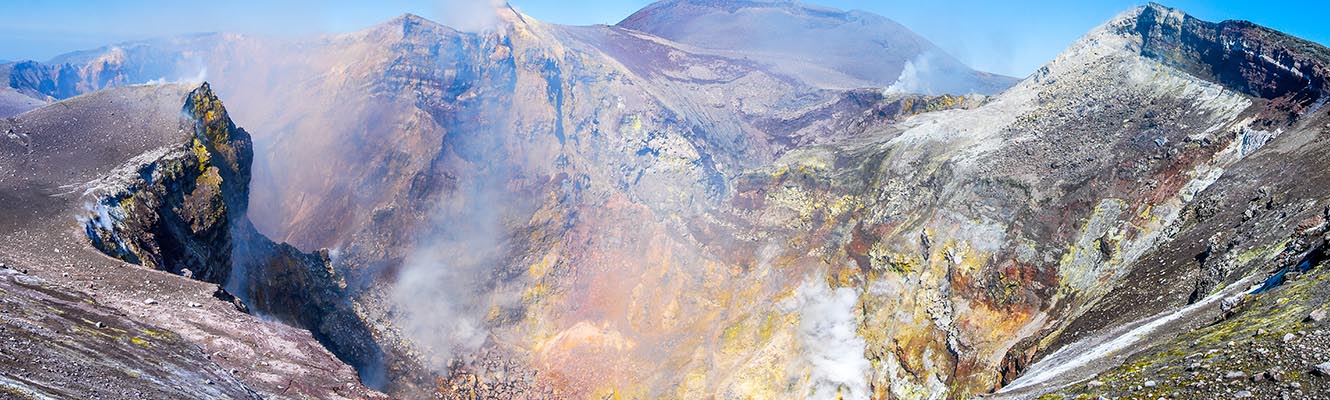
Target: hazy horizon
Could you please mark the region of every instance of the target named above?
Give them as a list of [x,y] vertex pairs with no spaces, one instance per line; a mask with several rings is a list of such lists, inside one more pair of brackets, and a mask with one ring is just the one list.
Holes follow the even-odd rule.
[[[0,60],[47,60],[60,54],[124,42],[202,32],[227,32],[277,36],[302,36],[353,31],[378,24],[400,14],[411,13],[446,24],[451,11],[480,4],[486,0],[384,0],[371,3],[344,1],[313,1],[269,2],[242,0],[201,13],[197,5],[156,0],[110,3],[76,0],[45,2],[27,2],[7,6],[8,21],[0,29]],[[920,4],[858,0],[810,0],[803,3],[843,9],[857,9],[889,17],[922,36],[975,69],[1023,78],[1052,58],[1081,35],[1119,13],[1148,2],[1127,0],[1088,2],[1027,1],[1018,3],[969,0]],[[1326,3],[1290,0],[1260,3],[1224,0],[1182,0],[1163,3],[1205,20],[1244,19],[1321,44],[1330,42],[1330,31],[1318,19],[1330,11]],[[652,2],[645,0],[594,1],[513,0],[508,3],[540,21],[569,25],[614,24]],[[1295,13],[1284,12],[1291,9],[1303,10]]]

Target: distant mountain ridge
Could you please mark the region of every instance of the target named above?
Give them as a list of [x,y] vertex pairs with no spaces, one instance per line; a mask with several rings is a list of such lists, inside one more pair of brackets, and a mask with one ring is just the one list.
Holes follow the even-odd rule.
[[943,94],[993,94],[1015,83],[1015,78],[973,71],[925,39],[886,17],[860,11],[847,11],[808,5],[792,1],[740,1],[668,0],[654,3],[626,18],[616,26],[647,33],[694,47],[754,58],[809,81],[833,87],[894,87],[900,91],[934,95]]

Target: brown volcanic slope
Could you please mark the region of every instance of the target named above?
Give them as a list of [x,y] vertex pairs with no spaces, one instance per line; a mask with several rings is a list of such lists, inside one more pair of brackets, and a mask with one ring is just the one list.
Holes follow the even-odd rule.
[[[268,230],[308,248],[331,246],[334,269],[286,267],[296,278],[271,281],[321,288],[315,301],[268,301],[268,310],[303,304],[340,318],[292,321],[315,329],[334,352],[364,371],[385,371],[394,395],[610,397],[966,397],[1010,386],[1012,396],[1028,396],[1092,377],[1152,341],[1114,349],[1103,335],[1118,333],[1117,326],[1192,303],[1199,305],[1144,335],[1159,343],[1181,330],[1205,324],[1222,298],[1265,276],[1267,263],[1286,264],[1317,242],[1288,245],[1292,221],[1307,221],[1302,236],[1317,234],[1314,214],[1327,205],[1323,189],[1260,171],[1284,171],[1279,154],[1315,156],[1324,134],[1325,48],[1245,23],[1208,24],[1159,5],[1131,10],[1091,32],[1030,78],[989,99],[883,96],[880,90],[840,90],[723,49],[700,49],[626,27],[561,27],[505,10],[498,33],[466,34],[409,15],[365,31],[298,43],[278,43],[225,35],[190,38],[246,119],[261,122],[255,214]],[[1238,206],[1226,198],[1245,189],[1268,201]],[[384,349],[381,360],[353,338],[371,338]],[[1298,171],[1318,178],[1314,161]],[[70,59],[98,59],[94,51]]]
[[[0,261],[8,268],[0,282],[6,296],[0,321],[8,339],[3,352],[11,361],[0,363],[4,392],[22,398],[247,398],[278,397],[361,398],[373,394],[356,382],[355,372],[328,353],[308,332],[239,312],[232,304],[213,297],[218,286],[190,279],[179,274],[228,275],[229,262],[218,262],[209,257],[230,258],[230,206],[242,209],[248,163],[236,164],[248,150],[248,136],[238,129],[212,130],[206,126],[232,126],[206,85],[201,88],[171,85],[121,87],[65,100],[0,122],[0,196],[7,209],[0,216]],[[173,273],[145,268],[108,257],[89,243],[94,231],[130,249],[120,255],[142,264],[155,255],[155,266]],[[109,199],[118,199],[118,210],[102,208]],[[137,224],[147,218],[158,222],[150,228]]]
[[716,1],[702,0],[669,0],[654,3],[628,17],[615,26],[646,33],[688,46],[692,49],[752,60],[769,65],[771,69],[823,87],[857,88],[862,87],[890,87],[894,90],[933,95],[947,94],[996,93],[1014,84],[1017,79],[972,70],[923,38],[885,17],[861,11],[843,11],[787,1],[749,0]]

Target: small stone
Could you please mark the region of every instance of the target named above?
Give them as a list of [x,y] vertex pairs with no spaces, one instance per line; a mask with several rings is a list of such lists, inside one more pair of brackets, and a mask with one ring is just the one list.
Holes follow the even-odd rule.
[[96,328],[104,328],[105,326],[103,322],[102,322],[99,321],[94,324]]
[[1241,371],[1231,371],[1226,373],[1224,377],[1226,379],[1243,379],[1247,377],[1247,374]]
[[1087,383],[1087,386],[1090,387],[1095,388],[1102,387],[1106,384],[1103,382],[1098,380],[1094,380]]
[[1288,386],[1294,389],[1300,389],[1302,385],[1298,382],[1290,382]]
[[1149,388],[1153,388],[1157,386],[1157,382],[1153,380],[1149,380],[1144,383],[1144,387]]
[[158,303],[156,300],[149,298],[142,301],[147,305],[154,305]]
[[1296,335],[1292,333],[1288,333],[1283,336],[1282,340],[1286,343],[1290,342],[1296,338]]
[[1318,375],[1325,377],[1330,377],[1330,360],[1317,365],[1314,368],[1314,372]]
[[1187,371],[1193,371],[1201,369],[1202,365],[1200,362],[1194,362],[1189,365],[1186,368]]
[[200,303],[190,302],[186,304],[188,305],[186,306],[193,308],[199,308],[203,306]]
[[1234,392],[1234,397],[1237,398],[1246,398],[1253,397],[1253,395],[1250,391],[1244,390],[1243,390],[1235,393]]
[[[1323,309],[1318,309],[1311,312],[1306,319],[1310,322],[1316,322],[1318,323],[1327,321],[1328,313],[1326,309],[1322,308]],[[1,263],[0,266],[4,266]]]

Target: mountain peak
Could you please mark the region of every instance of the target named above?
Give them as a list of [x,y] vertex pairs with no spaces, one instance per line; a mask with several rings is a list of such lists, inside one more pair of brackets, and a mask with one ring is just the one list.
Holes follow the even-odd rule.
[[1247,21],[1233,20],[1210,22],[1198,19],[1178,9],[1151,3],[1124,12],[1096,28],[1074,43],[1034,75],[1036,80],[1052,74],[1084,74],[1086,63],[1105,57],[1138,57],[1158,63],[1203,80],[1218,84],[1232,91],[1272,101],[1268,121],[1291,121],[1297,116],[1319,108],[1330,96],[1330,49]]
[[1327,79],[1330,75],[1330,50],[1318,44],[1304,40],[1243,20],[1208,22],[1193,17],[1177,9],[1152,3],[1137,10],[1134,16],[1115,27],[1116,32],[1138,41],[1140,54],[1249,95],[1266,99],[1287,98],[1296,103],[1313,103],[1327,93]]
[[433,21],[413,13],[404,13],[387,21],[387,24],[395,24],[393,25],[408,24],[433,23]]
[[1008,87],[1014,79],[974,71],[927,40],[889,18],[869,13],[814,6],[787,0],[667,0],[654,3],[631,15],[615,26],[653,35],[695,48],[727,55],[735,55],[769,64],[789,75],[823,87],[848,89],[864,87],[894,88],[904,91],[932,94],[995,93]]
[[444,28],[451,31],[476,33],[489,31],[502,30],[506,27],[525,23],[529,17],[522,14],[505,2],[501,1],[487,0],[466,3],[449,8],[444,14],[440,15],[441,21],[436,21],[411,13],[404,13],[372,28],[371,30],[394,29],[402,28],[407,35],[417,27],[438,28]]

